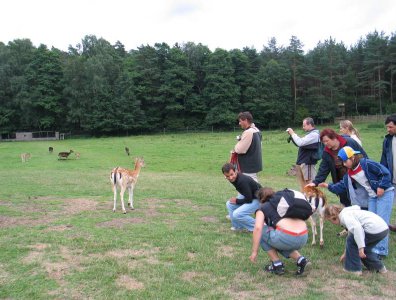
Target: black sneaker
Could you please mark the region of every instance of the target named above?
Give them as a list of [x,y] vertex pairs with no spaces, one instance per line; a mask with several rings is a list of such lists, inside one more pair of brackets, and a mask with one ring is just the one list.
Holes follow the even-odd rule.
[[270,265],[266,265],[264,268],[265,271],[271,273],[278,275],[283,275],[285,272],[284,266],[282,262],[281,264],[276,266],[272,263]]
[[298,262],[297,265],[297,270],[295,274],[296,275],[303,275],[303,274],[307,267],[308,266],[311,264],[309,260],[304,257],[299,264]]

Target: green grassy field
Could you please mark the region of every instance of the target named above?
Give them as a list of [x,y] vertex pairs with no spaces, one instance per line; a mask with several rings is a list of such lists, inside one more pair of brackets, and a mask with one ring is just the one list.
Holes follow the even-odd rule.
[[[343,250],[344,239],[335,235],[341,229],[329,223],[325,223],[325,245],[323,250],[308,243],[302,251],[313,263],[311,271],[304,278],[294,278],[295,264],[286,260],[287,274],[280,278],[264,272],[262,268],[269,260],[262,250],[255,265],[250,262],[251,234],[231,232],[226,216],[225,201],[236,193],[231,184],[226,181],[219,170],[227,159],[239,132],[136,136],[121,138],[75,139],[51,142],[9,142],[0,144],[0,299],[261,299],[265,298],[288,299],[392,299],[396,298],[396,270],[395,235],[391,233],[389,257],[384,260],[389,272],[383,275],[365,273],[361,279],[344,273],[338,259]],[[296,178],[284,174],[296,160],[297,148],[286,142],[287,135],[280,131],[263,132],[264,171],[260,173],[260,183],[279,189],[286,187],[298,189]],[[122,215],[120,202],[114,214],[109,174],[112,168],[118,166],[133,168],[134,156],[143,156],[147,165],[142,170],[135,191],[135,210]],[[385,130],[384,126],[370,126],[358,123],[365,149],[372,159],[379,161]],[[57,152],[70,150],[81,152],[80,160],[72,154],[68,160],[58,161]],[[22,152],[30,152],[33,157],[23,164],[19,156]],[[331,202],[339,203],[334,195],[327,193]],[[125,155],[124,146],[130,147],[131,157]],[[49,145],[55,148],[53,155],[48,153]]]

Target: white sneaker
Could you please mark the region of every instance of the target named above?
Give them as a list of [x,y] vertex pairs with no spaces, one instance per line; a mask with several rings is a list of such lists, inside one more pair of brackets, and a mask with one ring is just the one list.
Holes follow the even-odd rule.
[[362,276],[362,271],[351,271],[344,269],[343,270],[343,271],[349,274],[352,274],[356,276]]
[[387,270],[385,266],[384,266],[376,272],[383,274],[387,273]]
[[232,231],[238,231],[238,229],[236,229],[236,228],[232,226],[230,229]]
[[227,213],[226,218],[226,219],[231,220],[231,218]]

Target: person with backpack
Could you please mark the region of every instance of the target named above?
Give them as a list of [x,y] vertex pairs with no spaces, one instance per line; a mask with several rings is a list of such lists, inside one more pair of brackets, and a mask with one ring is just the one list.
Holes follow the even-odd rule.
[[295,274],[299,276],[303,274],[310,262],[307,258],[300,254],[299,250],[307,243],[308,237],[308,230],[305,221],[313,213],[312,208],[301,192],[287,189],[276,192],[271,188],[265,187],[259,190],[258,195],[261,204],[260,208],[256,211],[256,219],[253,233],[252,252],[249,258],[251,262],[256,263],[260,244],[272,262],[264,267],[265,271],[273,274],[280,275],[285,274],[285,267],[279,256],[279,253],[286,258],[291,258],[296,261],[297,267]]
[[[336,133],[333,129],[326,128],[321,131],[320,135],[320,139],[325,146],[322,156],[322,159],[317,174],[312,182],[307,185],[314,186],[318,186],[319,183],[325,182],[329,174],[331,174],[332,182],[336,183],[342,180],[344,175],[347,173],[347,168],[343,164],[343,162],[338,155],[339,150],[345,146],[349,146],[356,150],[360,152],[360,155],[367,158],[367,154],[364,150],[356,141],[349,137],[343,137]],[[351,202],[346,192],[338,194],[341,204],[347,207],[351,205]]]
[[314,121],[312,118],[308,117],[303,120],[302,126],[303,130],[308,133],[303,137],[299,137],[291,127],[286,130],[290,137],[287,141],[292,141],[298,148],[299,146],[297,159],[296,164],[300,166],[303,174],[305,183],[307,184],[311,182],[314,177],[315,179],[316,171],[315,166],[319,159],[321,158],[317,156],[319,146],[321,143],[319,134],[320,134],[319,130],[315,128]]

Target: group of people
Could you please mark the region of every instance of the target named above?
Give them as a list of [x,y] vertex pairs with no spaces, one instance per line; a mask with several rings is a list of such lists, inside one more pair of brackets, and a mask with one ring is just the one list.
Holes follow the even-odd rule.
[[[299,137],[292,128],[288,128],[289,140],[298,147],[297,164],[302,169],[305,185],[326,188],[339,197],[341,205],[328,205],[325,210],[325,218],[334,224],[342,225],[347,231],[345,251],[340,259],[344,264],[344,270],[358,275],[362,274],[362,263],[368,270],[383,273],[387,272],[382,259],[388,255],[388,230],[396,231],[396,227],[390,224],[393,203],[395,203],[396,171],[396,114],[387,117],[385,121],[387,132],[382,145],[382,154],[380,163],[369,159],[363,148],[359,133],[348,119],[340,122],[340,135],[328,127],[320,131],[316,129],[313,118],[304,118],[302,126],[307,135]],[[279,209],[274,208],[273,203],[279,203],[289,196],[285,194],[288,190],[275,192],[272,188],[262,187],[258,181],[257,173],[262,170],[261,133],[254,123],[250,112],[242,112],[238,115],[239,125],[244,130],[231,153],[232,159],[221,168],[226,179],[237,189],[237,196],[228,200],[226,204],[228,215],[232,225],[231,230],[253,232],[253,242],[250,260],[255,263],[260,245],[272,262],[264,268],[265,271],[279,275],[285,273],[284,266],[278,254],[295,260],[297,267],[296,275],[302,275],[311,262],[298,252],[308,241],[308,230],[304,220],[279,216]],[[327,175],[331,175],[332,183],[326,183]],[[322,153],[317,150],[321,145],[325,146]],[[320,160],[319,167],[316,171],[316,164]]]

